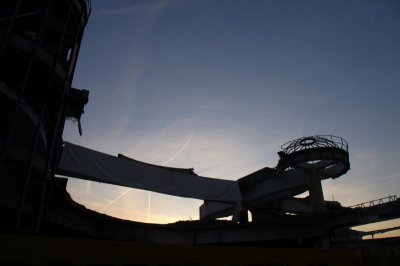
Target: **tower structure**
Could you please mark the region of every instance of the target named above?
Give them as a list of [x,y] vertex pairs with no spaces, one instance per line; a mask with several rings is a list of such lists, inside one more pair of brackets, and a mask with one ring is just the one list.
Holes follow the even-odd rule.
[[78,0],[3,0],[0,5],[0,171],[1,185],[0,192],[0,208],[4,215],[0,223],[2,228],[32,231],[40,229],[40,224],[46,205],[48,193],[51,188],[51,182],[59,156],[65,119],[69,117],[77,120],[80,128],[80,119],[84,106],[88,101],[88,91],[75,89],[71,87],[84,29],[90,14],[90,1]]
[[310,136],[290,141],[282,145],[282,151],[278,152],[280,159],[277,168],[277,175],[283,177],[292,174],[296,174],[300,176],[309,176],[308,187],[311,207],[313,211],[322,211],[326,210],[321,181],[330,178],[335,179],[346,173],[350,169],[350,165],[347,141],[342,138],[330,135],[326,136]]
[[[330,135],[315,135],[290,141],[282,145],[281,149],[278,153],[280,158],[276,167],[272,168],[267,167],[259,170],[238,180],[243,198],[243,209],[245,216],[242,221],[246,222],[247,218],[246,216],[247,210],[251,212],[253,221],[257,221],[277,217],[281,217],[285,216],[289,213],[294,214],[326,211],[326,204],[324,199],[321,181],[330,178],[335,179],[345,174],[350,168],[348,145],[347,141],[342,138]],[[230,215],[233,213],[234,207],[230,204],[217,202],[205,201],[200,208],[200,219],[213,219]],[[308,191],[309,193],[309,199],[301,199],[294,197]]]

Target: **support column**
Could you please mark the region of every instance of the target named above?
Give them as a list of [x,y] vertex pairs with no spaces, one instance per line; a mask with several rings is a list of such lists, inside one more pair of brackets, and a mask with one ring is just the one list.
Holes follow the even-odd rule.
[[322,187],[322,186],[319,174],[314,170],[313,170],[309,172],[310,178],[310,183],[309,190],[310,200],[313,211],[322,211],[326,210],[326,209]]

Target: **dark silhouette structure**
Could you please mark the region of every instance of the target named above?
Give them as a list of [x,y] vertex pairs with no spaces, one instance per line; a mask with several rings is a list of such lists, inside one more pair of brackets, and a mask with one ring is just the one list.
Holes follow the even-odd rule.
[[71,85],[83,34],[90,12],[90,2],[82,0],[44,0],[40,1],[22,0],[2,0],[0,11],[0,151],[1,207],[8,215],[0,222],[2,227],[28,231],[39,230],[40,224],[54,177],[54,172],[59,157],[65,120],[69,118],[77,120],[81,133],[80,120],[84,105],[88,102],[88,91],[75,89]]
[[[343,248],[375,245],[399,247],[399,239],[368,243],[361,240],[362,236],[378,234],[386,230],[366,232],[351,230],[352,226],[400,218],[400,202],[396,195],[344,208],[339,202],[324,200],[321,180],[340,177],[350,169],[348,145],[344,139],[332,136],[313,136],[297,139],[284,144],[278,154],[280,158],[276,168],[266,167],[233,182],[238,186],[241,199],[238,204],[207,199],[200,208],[200,221],[185,221],[164,225],[155,225],[122,220],[92,211],[73,201],[66,190],[68,179],[55,177],[55,172],[61,168],[60,160],[63,154],[62,135],[66,119],[76,120],[81,134],[80,119],[88,99],[88,91],[71,87],[84,29],[89,17],[91,8],[89,0],[1,0],[0,5],[0,238],[0,242],[9,244],[0,253],[0,261],[25,263],[36,259],[47,265],[47,256],[65,264],[80,260],[79,254],[91,255],[83,261],[89,265],[126,265],[149,265],[150,261],[157,263],[176,263],[168,256],[170,252],[181,252],[182,247],[193,254],[174,265],[208,265],[203,259],[213,252],[219,263],[212,265],[251,265],[275,265],[281,262],[296,263],[298,257],[310,264],[334,262],[338,265],[344,261],[335,255],[351,256],[352,261],[359,266],[362,250],[349,252],[343,250],[324,255],[317,250],[300,249],[295,252],[281,249],[278,257],[276,249],[266,253],[265,247],[301,248],[306,247]],[[173,174],[185,174],[190,178],[200,178],[190,169],[180,169],[150,165],[119,155],[114,161],[131,162],[147,169],[161,169]],[[66,244],[76,250],[76,255],[65,255],[64,251]],[[217,219],[229,215],[236,216],[240,223]],[[19,244],[25,250],[34,250],[19,257]],[[231,246],[257,246],[257,249],[236,249]],[[303,254],[318,254],[323,259],[318,261]],[[308,190],[311,196],[305,198],[294,197]],[[212,245],[225,246],[216,253]],[[163,260],[159,262],[154,254],[163,254]],[[199,245],[209,245],[206,249],[194,247]],[[249,211],[252,215],[252,222],[246,217]],[[42,245],[50,247],[49,252],[43,250]],[[137,243],[152,243],[144,246]],[[250,263],[250,256],[256,256]],[[392,257],[398,260],[399,254]],[[87,245],[91,250],[86,253]]]

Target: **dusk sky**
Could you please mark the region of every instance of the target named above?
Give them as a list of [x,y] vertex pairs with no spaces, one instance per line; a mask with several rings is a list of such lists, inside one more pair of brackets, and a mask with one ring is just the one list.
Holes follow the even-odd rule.
[[[351,170],[339,179],[323,181],[325,199],[339,201],[345,206],[400,193],[400,106],[400,1],[339,1],[254,1],[214,0],[122,1],[92,0],[92,13],[83,39],[73,87],[90,90],[90,99],[82,118],[83,136],[79,136],[75,123],[67,122],[64,140],[113,155],[120,153],[144,162],[176,167],[194,168],[197,175],[234,180],[267,166],[276,167],[280,146],[287,141],[309,135],[330,134],[342,137],[349,142]],[[198,209],[202,201],[169,196],[148,192],[70,178],[67,188],[74,199],[89,208],[121,218],[154,223],[167,223],[179,220],[198,219]]]

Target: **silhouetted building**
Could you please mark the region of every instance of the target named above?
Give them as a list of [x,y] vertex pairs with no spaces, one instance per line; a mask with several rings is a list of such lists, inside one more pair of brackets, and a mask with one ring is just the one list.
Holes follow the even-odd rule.
[[90,13],[90,2],[82,0],[44,0],[40,1],[24,0],[2,0],[0,10],[0,154],[0,177],[1,181],[0,192],[0,204],[3,214],[0,223],[3,228],[13,228],[31,231],[39,228],[42,215],[46,205],[48,192],[50,190],[55,168],[59,157],[65,120],[69,117],[78,121],[88,100],[88,91],[75,89],[71,87],[84,29]]
[[[302,262],[322,264],[348,262],[349,253],[340,250],[312,259],[304,248],[287,255],[288,250],[272,251],[266,256],[265,249],[237,249],[231,246],[284,247],[362,247],[370,243],[361,240],[362,236],[378,234],[395,228],[369,232],[350,230],[354,226],[400,218],[400,201],[395,195],[345,208],[338,202],[325,200],[320,180],[339,178],[350,169],[348,145],[344,139],[330,135],[304,137],[285,143],[279,153],[279,161],[275,168],[265,167],[236,181],[219,180],[198,176],[190,169],[164,167],[143,163],[121,155],[116,157],[66,142],[63,147],[62,135],[66,118],[76,120],[81,134],[80,120],[89,92],[71,87],[73,77],[84,29],[90,14],[90,0],[1,0],[0,5],[0,242],[7,244],[0,254],[0,262],[18,262],[22,265],[31,260],[54,263],[53,259],[64,264],[73,261],[112,265],[145,265],[170,262],[175,265],[208,265],[203,259],[214,252],[210,245],[226,246],[208,258],[219,258],[220,263],[214,261],[212,265],[268,265],[283,262],[297,264],[299,256]],[[56,169],[61,175],[149,190],[176,196],[203,199],[204,203],[200,207],[200,221],[183,221],[165,225],[148,224],[123,220],[95,212],[73,201],[66,190],[68,179],[55,177]],[[181,257],[181,247],[191,252],[190,256],[175,260],[165,256],[159,261],[156,255],[178,251]],[[374,245],[399,247],[399,238],[382,242],[373,242]],[[350,254],[353,262],[359,264],[363,252],[359,250]],[[18,234],[14,231],[39,232],[52,238]],[[23,251],[34,250],[18,258],[20,243]],[[63,252],[66,246],[75,250],[76,254]],[[305,198],[295,197],[308,191],[310,196]],[[232,215],[232,222],[218,219]],[[76,236],[73,241],[59,236]],[[80,253],[90,256],[80,261]],[[43,251],[42,245],[49,247],[49,252]],[[209,245],[207,249],[192,246]],[[348,258],[343,261],[337,254]],[[240,264],[235,261],[244,258]],[[86,253],[88,244],[91,251]],[[312,250],[313,254],[323,254]],[[247,216],[250,211],[252,220]],[[134,257],[131,250],[136,250]],[[24,241],[29,238],[35,241]]]

